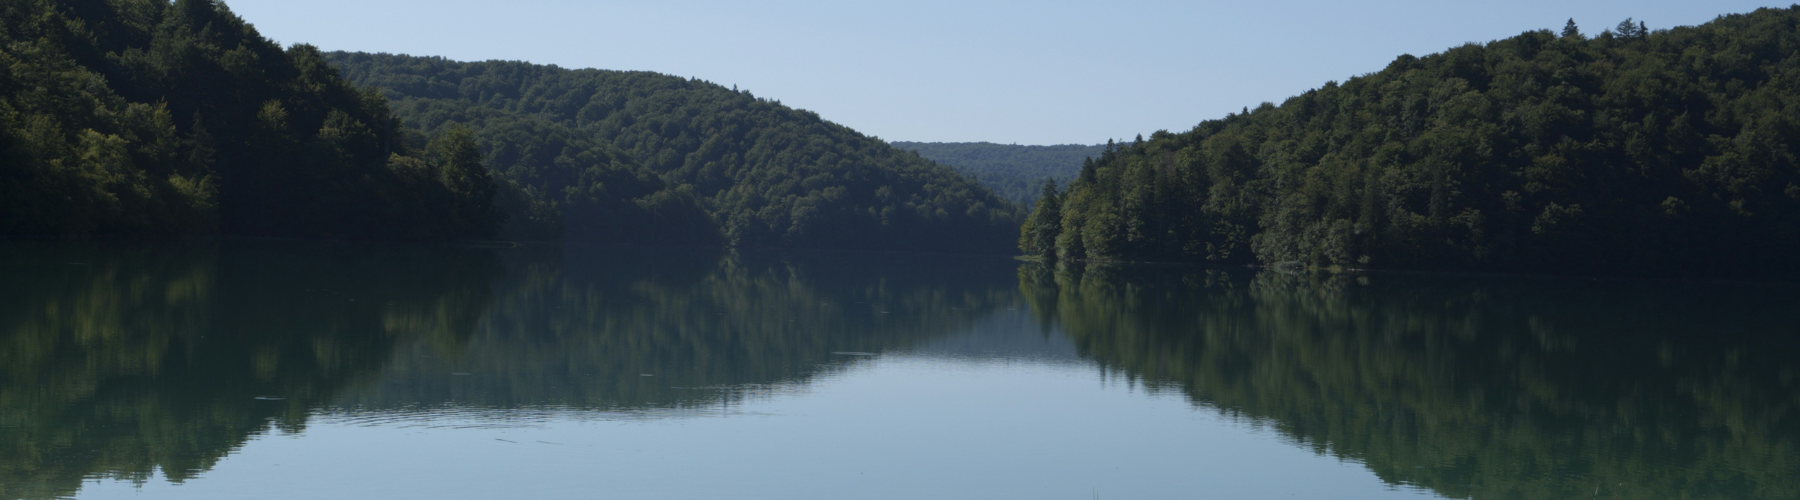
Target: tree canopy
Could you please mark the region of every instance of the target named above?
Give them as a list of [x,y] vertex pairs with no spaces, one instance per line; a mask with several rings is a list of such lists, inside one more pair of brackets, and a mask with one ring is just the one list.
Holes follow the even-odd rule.
[[488,236],[500,221],[491,207],[493,186],[485,171],[455,166],[466,159],[420,152],[395,139],[400,126],[380,94],[359,89],[340,78],[313,46],[297,45],[283,50],[215,0],[18,0],[0,4],[0,235],[105,235],[156,236],[214,234],[371,238],[460,238]]
[[712,83],[653,73],[564,68],[510,61],[458,62],[434,57],[336,52],[324,56],[352,82],[381,89],[408,124],[417,128],[415,144],[456,124],[468,126],[503,183],[500,199],[512,221],[503,234],[519,238],[554,238],[593,241],[725,243],[730,245],[1005,252],[1024,211],[975,182],[941,165],[805,111]]
[[1654,31],[1631,21],[1589,39],[1572,23],[1558,35],[1545,29],[1485,44],[1469,44],[1424,57],[1400,56],[1383,70],[1312,90],[1278,105],[1268,103],[1176,133],[1163,132],[1109,149],[1062,194],[1058,220],[1022,231],[1056,234],[1054,247],[1029,249],[1040,255],[1077,259],[1178,260],[1249,264],[1587,273],[1795,276],[1800,266],[1800,165],[1796,159],[1800,118],[1800,7],[1723,16],[1705,25]]

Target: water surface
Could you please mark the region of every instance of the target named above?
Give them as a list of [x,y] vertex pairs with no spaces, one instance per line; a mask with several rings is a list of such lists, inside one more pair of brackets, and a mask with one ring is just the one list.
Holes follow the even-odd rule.
[[687,248],[595,247],[487,249],[440,246],[273,242],[141,243],[0,242],[0,498],[1399,498],[1800,498],[1800,290],[1792,285],[1412,274],[1304,275],[1166,266],[1047,267],[994,257],[826,252],[728,252]]

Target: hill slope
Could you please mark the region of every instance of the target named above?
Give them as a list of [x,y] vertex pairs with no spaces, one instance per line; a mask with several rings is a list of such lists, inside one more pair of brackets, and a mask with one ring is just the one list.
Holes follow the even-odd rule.
[[1021,233],[1026,252],[1080,259],[1207,260],[1226,263],[1299,263],[1318,266],[1462,269],[1545,272],[1720,275],[1800,275],[1800,222],[1800,49],[1800,7],[1721,17],[1703,26],[1649,32],[1629,21],[1590,39],[1571,24],[1560,34],[1540,30],[1483,45],[1470,44],[1425,57],[1401,56],[1381,71],[1307,92],[1278,106],[1271,104],[1109,151],[1052,203],[1041,203]]
[[382,96],[357,90],[336,75],[312,46],[300,45],[284,50],[218,3],[208,0],[85,0],[75,1],[21,0],[0,3],[0,235],[112,235],[149,236],[227,234],[369,238],[485,237],[497,223],[491,210],[492,186],[478,162],[470,163],[457,135],[418,155],[393,142],[393,120]]
[[966,175],[973,177],[1002,196],[1017,203],[1030,204],[1036,199],[1046,179],[1054,180],[1060,185],[1065,185],[1076,176],[1085,160],[1091,157],[1098,157],[1104,149],[1103,145],[1073,145],[1029,146],[996,144],[984,142],[968,143],[930,143],[897,141],[889,143],[898,148],[916,152],[923,157],[951,167]]
[[392,100],[397,114],[427,137],[455,123],[472,127],[492,167],[507,183],[501,202],[513,216],[512,236],[527,238],[564,237],[579,240],[706,243],[726,242],[734,245],[1009,252],[1011,235],[1022,215],[1019,208],[952,170],[804,111],[715,84],[646,72],[575,70],[518,62],[457,62],[439,58],[340,52],[325,55],[350,81],[378,88]]

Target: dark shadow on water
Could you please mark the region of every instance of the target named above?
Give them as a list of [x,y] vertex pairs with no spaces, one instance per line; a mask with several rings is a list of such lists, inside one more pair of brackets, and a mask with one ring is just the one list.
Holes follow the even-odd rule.
[[1003,304],[1017,309],[1012,263],[1004,259],[875,253],[740,252],[678,247],[542,246],[500,249],[461,246],[249,241],[175,243],[0,241],[0,499],[65,497],[77,492],[84,477],[147,481],[154,473],[178,482],[194,478],[255,437],[272,431],[299,432],[321,412],[381,412],[404,417],[407,411],[520,410],[485,414],[500,420],[531,417],[541,407],[654,414],[733,402],[780,384],[799,384],[859,360],[833,352],[878,353],[924,343],[975,322]]
[[1198,406],[1272,427],[1301,447],[1365,464],[1388,483],[1421,486],[1457,498],[1800,498],[1800,306],[1800,286],[1425,275],[1336,275],[1260,273],[1121,265],[1082,267],[1027,264],[1019,269],[1021,291],[1042,320],[1066,330],[1083,356],[1150,386],[1183,393]]
[[231,450],[272,427],[294,432],[304,429],[309,409],[325,402],[356,381],[376,373],[393,352],[396,335],[462,338],[484,311],[499,263],[491,252],[413,246],[252,242],[141,243],[127,242],[3,242],[0,251],[0,401],[0,498],[49,498],[73,494],[83,478],[95,475],[142,481],[158,470],[169,479],[181,481],[207,470]]
[[441,417],[505,426],[557,418],[664,418],[722,409],[896,354],[973,361],[1094,363],[1153,390],[1177,392],[1203,409],[1273,428],[1294,445],[1364,464],[1383,480],[1464,498],[1800,498],[1800,307],[1800,286],[1433,275],[1323,275],[1239,272],[1164,266],[1047,267],[988,257],[840,252],[737,252],[681,247],[535,246],[502,249],[433,245],[277,242],[40,242],[0,241],[0,499],[64,497],[78,492],[83,479],[195,478],[258,435],[300,431],[323,416],[372,422]]
[[540,247],[501,256],[509,272],[495,284],[495,301],[473,335],[457,344],[410,343],[374,385],[347,392],[337,403],[347,411],[418,409],[427,413],[450,404],[497,409],[542,406],[632,413],[722,405],[767,392],[772,385],[802,382],[857,362],[860,358],[839,353],[879,353],[902,349],[966,328],[1002,304],[1020,305],[1011,289],[1013,265],[1005,259],[966,256],[848,252],[723,252],[697,248],[618,246]]

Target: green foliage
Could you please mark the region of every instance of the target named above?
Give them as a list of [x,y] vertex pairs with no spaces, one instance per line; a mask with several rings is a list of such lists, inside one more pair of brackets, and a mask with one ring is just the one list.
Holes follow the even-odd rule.
[[449,206],[446,212],[452,215],[450,222],[454,227],[469,228],[474,234],[492,234],[497,231],[504,216],[492,204],[496,189],[494,182],[483,162],[483,156],[479,150],[472,134],[466,127],[453,126],[427,148],[437,167],[438,183],[450,190]]
[[1101,155],[1104,145],[1068,145],[1034,146],[1006,145],[983,142],[975,143],[930,143],[898,142],[889,143],[895,147],[916,152],[926,158],[951,167],[964,174],[973,177],[1005,198],[1021,204],[1030,204],[1037,199],[1038,188],[1043,180],[1048,179],[1065,184],[1074,179],[1085,159]]
[[1044,259],[1054,259],[1056,255],[1056,243],[1062,229],[1061,198],[1054,180],[1046,180],[1044,184],[1037,204],[1023,225],[1019,245],[1028,256]]
[[324,56],[353,82],[381,89],[407,123],[418,128],[416,142],[455,124],[468,125],[502,183],[499,201],[511,221],[501,234],[516,238],[627,242],[666,242],[768,246],[1000,252],[1010,248],[1023,211],[977,183],[932,162],[806,112],[714,84],[653,73],[569,69],[518,62],[461,63],[438,58],[339,52]]
[[1542,30],[1483,45],[1467,45],[1422,58],[1403,55],[1381,71],[1310,91],[1279,105],[1267,104],[1177,133],[1157,132],[1149,140],[1110,148],[1065,193],[1059,253],[1077,258],[1210,261],[1223,263],[1584,273],[1674,273],[1698,275],[1800,276],[1800,170],[1794,138],[1800,130],[1800,7],[1726,16],[1705,25],[1650,32],[1639,22],[1588,40],[1570,25],[1562,37]]
[[1019,270],[1020,287],[1034,314],[1070,336],[1083,356],[1151,391],[1183,394],[1198,407],[1266,427],[1317,453],[1364,465],[1389,485],[1427,488],[1446,498],[1787,499],[1800,494],[1800,380],[1793,377],[1800,319],[1791,306],[1800,296],[1793,287],[1717,284],[1391,274],[1364,276],[1222,271],[1172,273],[1167,266],[1109,265],[1046,266],[1030,262]]
[[153,1],[149,0],[19,0],[0,5],[0,141],[0,235],[185,235],[215,233],[262,235],[431,238],[483,236],[491,231],[479,220],[437,209],[487,205],[479,180],[448,186],[449,177],[415,184],[389,167],[408,152],[394,141],[398,125],[381,96],[356,89],[337,76],[312,46],[298,45],[283,51],[215,0]]

